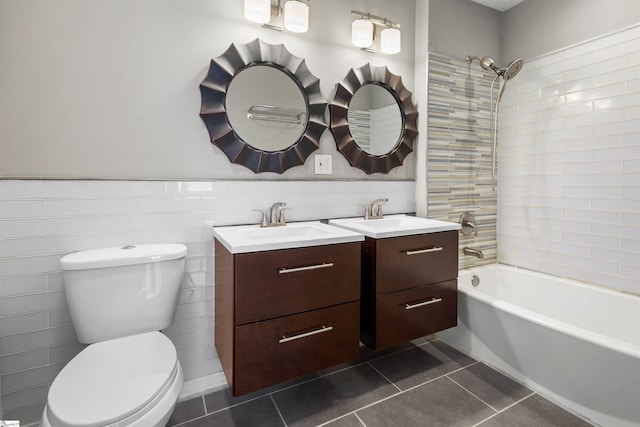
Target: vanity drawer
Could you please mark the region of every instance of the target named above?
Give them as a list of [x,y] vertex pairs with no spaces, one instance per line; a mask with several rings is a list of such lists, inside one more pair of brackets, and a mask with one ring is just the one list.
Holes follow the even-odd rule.
[[376,292],[378,294],[396,291],[457,278],[458,272],[458,231],[447,231],[425,234],[382,239],[375,240]]
[[240,254],[235,255],[235,324],[240,325],[253,322],[359,300],[360,296],[360,242]]
[[318,310],[235,327],[236,346],[233,387],[234,395],[240,395],[331,366],[357,358],[359,354],[359,302],[354,302]]
[[376,350],[393,346],[455,326],[457,322],[457,280],[448,281],[432,284],[378,296],[376,300]]

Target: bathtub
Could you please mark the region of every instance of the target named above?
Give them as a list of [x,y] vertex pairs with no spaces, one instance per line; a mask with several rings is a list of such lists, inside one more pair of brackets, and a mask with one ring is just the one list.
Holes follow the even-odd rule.
[[[459,277],[458,326],[438,334],[442,340],[503,372],[535,391],[595,424],[609,427],[640,426],[640,297],[517,268],[494,264],[488,266],[461,271]],[[474,287],[471,280],[475,275],[479,280],[479,285]]]

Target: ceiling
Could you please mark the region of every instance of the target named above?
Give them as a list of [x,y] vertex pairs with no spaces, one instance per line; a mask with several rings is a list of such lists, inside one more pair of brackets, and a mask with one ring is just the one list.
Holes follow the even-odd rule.
[[504,11],[520,3],[525,0],[471,0],[475,2],[489,7],[500,11]]

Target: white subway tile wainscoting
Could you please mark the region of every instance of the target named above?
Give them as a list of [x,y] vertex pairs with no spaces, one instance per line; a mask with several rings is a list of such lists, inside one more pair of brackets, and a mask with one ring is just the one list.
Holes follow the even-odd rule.
[[214,345],[213,329],[214,297],[213,233],[205,220],[220,225],[259,223],[260,214],[251,209],[266,209],[275,201],[286,201],[288,221],[310,220],[363,215],[365,204],[379,197],[387,197],[390,201],[383,207],[385,213],[412,212],[415,208],[415,183],[411,181],[219,181],[213,182],[0,180],[0,384],[3,419],[21,419],[22,425],[38,421],[45,402],[49,385],[64,365],[85,346],[78,344],[67,307],[59,261],[64,254],[76,251],[138,243],[178,242],[187,245],[186,271],[175,321],[164,333],[175,343],[185,377],[182,399],[225,385],[225,381]]

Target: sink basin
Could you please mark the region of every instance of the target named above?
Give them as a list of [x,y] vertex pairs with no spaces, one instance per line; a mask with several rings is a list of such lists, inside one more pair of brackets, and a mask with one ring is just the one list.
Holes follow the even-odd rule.
[[330,224],[361,233],[370,238],[385,238],[444,231],[457,230],[461,228],[461,224],[450,222],[430,219],[405,215],[388,215],[381,219],[376,219],[366,220],[361,217],[355,218],[334,219],[329,221]]
[[365,237],[358,232],[326,224],[317,221],[289,223],[285,226],[277,227],[262,227],[255,225],[214,227],[214,235],[232,254],[262,251],[293,248],[362,241]]

